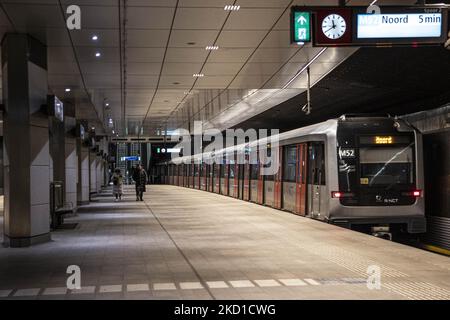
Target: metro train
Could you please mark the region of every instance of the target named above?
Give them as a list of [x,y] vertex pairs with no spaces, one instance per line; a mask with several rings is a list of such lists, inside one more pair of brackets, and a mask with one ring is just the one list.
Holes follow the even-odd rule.
[[[206,153],[183,157],[159,165],[157,169],[164,183],[178,186],[194,188],[229,196],[324,221],[352,229],[371,232],[377,236],[391,236],[393,231],[412,234],[422,233],[426,231],[424,203],[424,185],[422,139],[420,132],[403,120],[387,116],[344,115],[338,118],[279,134],[279,169],[275,175],[261,175],[260,150],[258,150],[258,163],[251,164],[248,158],[248,150],[264,144],[259,141],[243,144],[216,151],[214,155]],[[236,160],[242,153],[246,154],[244,164],[238,164]],[[206,160],[212,156],[222,159],[210,165]],[[225,155],[232,155],[227,161]]]

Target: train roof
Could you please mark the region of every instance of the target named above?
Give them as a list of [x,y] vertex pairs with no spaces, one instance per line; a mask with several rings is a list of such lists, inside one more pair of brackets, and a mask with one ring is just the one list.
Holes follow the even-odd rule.
[[237,145],[213,151],[206,152],[188,156],[178,157],[168,162],[177,164],[182,163],[191,163],[189,162],[199,163],[205,159],[225,156],[227,154],[231,154],[235,152],[242,153],[247,149],[258,146],[266,146],[277,137],[280,144],[284,141],[296,138],[299,136],[318,135],[324,135],[333,131],[336,130],[338,119],[332,119],[324,122],[292,130],[279,134],[263,138],[247,143]]
[[278,137],[279,144],[282,145],[288,144],[288,141],[301,137],[316,136],[332,134],[336,132],[339,121],[355,121],[379,119],[389,119],[404,122],[400,119],[393,118],[388,115],[374,114],[375,115],[359,114],[347,114],[340,117],[304,127],[288,131],[269,137],[262,138],[249,143],[245,143],[221,149],[188,156],[178,157],[166,163],[173,163],[177,164],[182,163],[201,163],[204,159],[219,158],[229,154],[233,154],[234,152],[241,153],[250,150],[254,147],[258,146],[260,147],[269,145],[272,139]]

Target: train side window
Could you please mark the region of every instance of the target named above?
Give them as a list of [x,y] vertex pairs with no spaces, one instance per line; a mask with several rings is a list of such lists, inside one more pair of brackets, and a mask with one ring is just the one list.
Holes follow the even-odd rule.
[[324,142],[314,142],[309,145],[308,150],[308,175],[307,180],[308,178],[308,184],[319,185],[326,185],[325,174],[325,161]]
[[285,153],[283,167],[283,181],[288,182],[295,182],[296,176],[295,172],[296,166],[296,146],[288,146],[286,147],[285,148]]
[[230,178],[234,178],[235,176],[234,170],[235,168],[234,164],[230,164],[229,167],[229,172],[230,170],[229,175]]
[[256,164],[251,164],[250,167],[250,179],[253,180],[258,180],[258,165]]

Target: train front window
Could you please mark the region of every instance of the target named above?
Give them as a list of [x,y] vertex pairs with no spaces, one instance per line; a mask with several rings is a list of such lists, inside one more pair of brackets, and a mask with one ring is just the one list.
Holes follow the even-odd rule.
[[384,186],[388,187],[396,185],[406,185],[414,183],[414,176],[413,143],[406,146],[377,146],[361,147],[359,151],[360,153],[360,182],[361,186],[376,187]]

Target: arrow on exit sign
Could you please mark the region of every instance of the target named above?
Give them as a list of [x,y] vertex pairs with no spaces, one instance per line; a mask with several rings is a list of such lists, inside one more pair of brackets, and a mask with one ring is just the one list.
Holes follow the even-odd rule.
[[294,12],[293,21],[293,42],[310,42],[311,40],[311,16],[310,12],[304,12],[296,11]]

